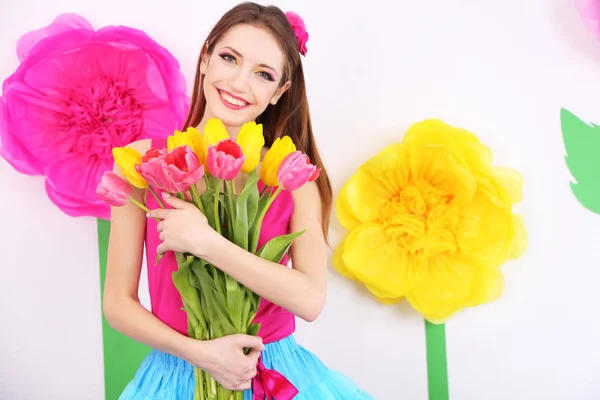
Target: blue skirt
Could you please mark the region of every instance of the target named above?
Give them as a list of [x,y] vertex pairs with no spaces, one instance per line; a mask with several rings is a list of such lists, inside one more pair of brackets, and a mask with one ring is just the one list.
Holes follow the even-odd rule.
[[[266,344],[262,354],[262,360],[266,368],[275,370],[281,373],[298,389],[299,393],[293,400],[374,400],[375,398],[362,390],[350,379],[339,372],[328,369],[314,354],[297,344],[293,335],[276,342]],[[193,368],[190,364],[174,356],[154,349],[143,362],[135,377],[127,386],[118,400],[192,400],[195,386]],[[252,400],[252,390],[245,390],[243,400]]]

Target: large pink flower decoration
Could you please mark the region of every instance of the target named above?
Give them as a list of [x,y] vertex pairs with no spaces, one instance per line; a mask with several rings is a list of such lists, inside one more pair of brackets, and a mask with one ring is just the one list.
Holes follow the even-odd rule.
[[289,11],[285,13],[292,28],[293,29],[297,39],[300,53],[305,56],[307,52],[306,44],[309,38],[309,34],[306,30],[306,26],[304,20],[297,14],[293,12]]
[[17,171],[31,175],[45,175],[47,192],[50,199],[68,215],[109,218],[110,207],[94,193],[104,172],[113,168],[112,149],[142,138],[165,137],[183,125],[189,103],[186,93],[186,84],[177,61],[170,53],[141,31],[121,26],[110,26],[95,31],[84,18],[73,14],[63,14],[47,27],[25,34],[17,43],[17,53],[21,63],[15,72],[4,81],[0,107],[0,153]]
[[590,32],[598,39],[600,39],[600,0],[574,0],[576,8],[585,25]]

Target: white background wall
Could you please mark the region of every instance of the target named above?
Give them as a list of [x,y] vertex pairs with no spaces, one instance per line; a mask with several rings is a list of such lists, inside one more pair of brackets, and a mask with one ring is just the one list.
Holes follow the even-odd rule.
[[[416,1],[365,1],[354,5],[322,1],[272,1],[284,9],[295,10],[305,18],[311,36],[305,66],[315,130],[336,191],[356,168],[386,145],[401,138],[409,124],[434,116],[473,131],[494,150],[496,163],[518,169],[525,179],[523,211],[530,236],[530,248],[524,258],[505,266],[506,292],[496,303],[466,311],[447,324],[450,394],[456,400],[600,399],[600,321],[599,304],[600,216],[584,210],[570,192],[558,111],[563,105],[584,118],[600,123],[600,45],[583,27],[570,0],[442,0]],[[103,400],[103,379],[99,281],[95,219],[73,219],[62,214],[45,196],[42,178],[19,175],[0,158],[0,320],[0,398],[8,400],[59,399]],[[424,324],[421,317],[404,304],[390,308],[375,303],[365,291],[331,271],[328,304],[321,318],[311,325],[299,323],[297,336],[300,342],[381,399],[427,400]],[[76,12],[89,19],[95,27],[119,23],[144,30],[178,58],[191,88],[198,49],[211,26],[235,1],[174,1],[171,6],[159,0],[61,0],[0,0],[0,79],[4,79],[18,67],[14,44],[23,33],[48,24],[61,12]],[[343,233],[334,218],[332,243],[337,244]]]

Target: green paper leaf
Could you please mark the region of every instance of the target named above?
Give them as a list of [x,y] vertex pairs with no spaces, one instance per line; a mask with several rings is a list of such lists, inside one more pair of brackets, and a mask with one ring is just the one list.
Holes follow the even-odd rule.
[[263,258],[273,262],[279,263],[291,245],[294,239],[298,237],[303,234],[306,230],[302,230],[302,231],[291,233],[290,234],[277,236],[268,241],[258,252],[257,255]]
[[576,182],[571,182],[571,188],[575,196],[582,205],[591,211],[596,213],[600,213],[600,126],[592,123],[589,124],[583,121],[567,110],[563,108],[561,111],[561,127],[567,155],[565,158],[568,167],[572,175]]

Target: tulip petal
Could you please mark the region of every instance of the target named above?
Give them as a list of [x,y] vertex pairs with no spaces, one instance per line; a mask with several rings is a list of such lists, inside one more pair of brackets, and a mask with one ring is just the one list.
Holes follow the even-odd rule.
[[244,163],[241,170],[246,173],[251,173],[258,165],[265,142],[263,134],[262,124],[256,124],[253,120],[244,124],[241,128],[236,141],[242,149],[245,159]]
[[220,119],[212,118],[207,121],[204,128],[203,151],[203,160],[206,160],[208,155],[208,147],[211,145],[216,146],[220,141],[225,140],[230,138],[230,137],[224,124]]
[[129,147],[117,147],[113,149],[113,156],[116,164],[120,167],[123,174],[130,183],[135,186],[142,189],[146,188],[148,185],[145,179],[136,171],[135,166],[140,164],[142,156],[137,150]]

